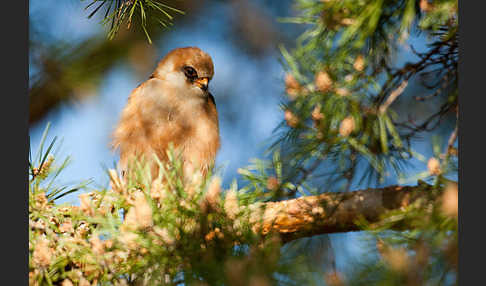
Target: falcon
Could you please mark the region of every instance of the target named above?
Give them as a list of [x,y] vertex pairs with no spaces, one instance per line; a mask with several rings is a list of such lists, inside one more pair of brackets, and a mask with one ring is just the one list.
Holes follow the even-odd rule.
[[133,160],[143,158],[150,166],[152,178],[158,177],[158,165],[154,156],[157,156],[162,163],[166,163],[168,159],[167,153],[170,143],[182,160],[184,177],[189,177],[198,169],[204,177],[214,164],[216,154],[220,146],[218,115],[214,98],[209,91],[208,86],[214,74],[213,62],[209,55],[197,47],[185,47],[172,50],[160,61],[149,79],[132,91],[122,112],[120,120],[113,133],[112,148],[119,149],[120,155],[119,166],[124,177]]

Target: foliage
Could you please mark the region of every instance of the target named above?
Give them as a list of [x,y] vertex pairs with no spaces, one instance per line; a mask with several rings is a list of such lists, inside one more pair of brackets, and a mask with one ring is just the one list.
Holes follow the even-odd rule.
[[218,175],[204,179],[197,173],[191,182],[182,182],[181,161],[171,153],[169,164],[160,166],[159,176],[155,181],[146,170],[148,165],[138,162],[132,178],[121,180],[115,170],[107,170],[111,180],[111,188],[79,194],[80,205],[56,204],[57,199],[83,186],[70,190],[64,188],[58,189],[50,185],[43,187],[48,178],[57,174],[66,164],[56,167],[54,157],[47,155],[55,143],[55,139],[44,153],[40,147],[41,161],[33,162],[29,185],[29,279],[31,285],[75,284],[128,285],[177,285],[246,285],[256,283],[263,285],[272,285],[279,282],[279,277],[285,277],[285,283],[290,285],[303,283],[302,278],[292,278],[291,273],[297,269],[295,261],[280,262],[280,241],[276,235],[263,237],[254,229],[260,218],[256,196],[239,192],[235,184],[223,194]]
[[[217,175],[202,178],[199,173],[189,182],[183,182],[181,162],[171,151],[169,164],[161,165],[159,177],[154,181],[143,161],[137,162],[136,170],[126,181],[119,178],[115,170],[107,170],[111,180],[110,189],[96,190],[79,195],[81,205],[57,204],[56,200],[69,193],[84,188],[85,184],[70,188],[56,188],[52,181],[66,165],[67,160],[57,167],[54,157],[49,155],[55,145],[55,138],[44,152],[42,143],[38,153],[31,162],[29,189],[29,285],[77,284],[124,285],[295,285],[313,285],[312,274],[323,270],[309,268],[301,250],[283,247],[277,234],[260,235],[258,224],[264,211],[259,202],[269,199],[262,195],[262,189],[240,189],[234,184],[224,194]],[[411,204],[400,210],[388,213],[379,224],[369,225],[364,219],[361,226],[377,239],[380,255],[362,260],[354,275],[348,278],[350,285],[382,281],[396,286],[397,281],[410,281],[419,284],[416,279],[442,279],[457,270],[457,184],[436,176],[436,187],[427,191],[443,193],[439,204],[420,209]],[[389,232],[405,221],[411,221],[415,229],[405,232]],[[342,281],[342,275],[331,271],[325,277],[329,286]],[[269,194],[278,188],[266,190]]]
[[[413,0],[391,1],[362,1],[358,0],[340,1],[322,1],[300,0],[295,2],[299,13],[296,17],[281,19],[287,22],[305,24],[307,29],[297,40],[295,48],[291,51],[282,46],[283,63],[288,71],[285,80],[288,101],[283,102],[284,119],[277,129],[272,150],[286,150],[281,156],[288,166],[284,181],[289,180],[301,184],[312,176],[318,186],[333,186],[339,189],[349,190],[350,186],[360,186],[384,183],[385,179],[407,174],[411,159],[416,159],[413,142],[427,132],[434,132],[448,120],[455,120],[457,109],[457,63],[458,57],[457,34],[457,1],[417,1]],[[410,91],[412,85],[427,89],[430,94],[424,97],[414,96],[416,103],[435,100],[432,114],[415,114],[410,110],[390,109],[400,96]],[[427,35],[429,43],[426,51],[418,51],[406,41],[410,33]],[[407,48],[413,50],[416,60],[397,67],[394,58],[400,51]],[[451,132],[450,141],[442,157],[454,151],[453,145],[458,131]],[[296,193],[290,188],[287,192],[290,197]],[[304,187],[310,191],[312,187]]]
[[110,25],[108,36],[110,40],[114,38],[123,24],[127,23],[127,30],[131,27],[133,21],[138,15],[138,21],[146,36],[149,43],[152,43],[147,27],[147,21],[152,20],[147,17],[153,17],[153,20],[157,21],[161,26],[166,27],[172,24],[173,17],[170,13],[174,13],[184,14],[184,12],[176,8],[166,4],[163,1],[157,0],[90,0],[91,2],[85,7],[87,8],[94,7],[88,17],[89,19],[96,14],[101,8],[105,7],[105,11],[104,18],[102,22],[105,25]]
[[[457,183],[444,180],[440,183],[438,179],[436,189],[429,190],[433,193],[439,190],[444,190],[437,206],[430,204],[423,208],[414,208],[413,204],[406,206],[399,210],[388,213],[381,223],[371,226],[364,223],[362,227],[369,230],[368,235],[368,254],[357,262],[353,272],[348,274],[349,280],[349,285],[368,285],[372,284],[387,285],[457,285],[458,261],[458,235],[457,202],[458,187]],[[388,230],[405,221],[413,221],[414,229],[410,231],[396,232]],[[417,200],[414,204],[420,204]]]
[[[457,205],[457,186],[449,187],[448,178],[457,179],[457,150],[454,146],[458,134],[457,119],[458,89],[457,81],[458,35],[457,1],[402,0],[398,1],[376,0],[321,1],[297,0],[295,6],[298,12],[295,17],[280,19],[285,22],[302,25],[306,28],[292,49],[281,46],[282,63],[287,70],[285,81],[285,99],[281,105],[284,119],[276,130],[270,152],[279,156],[267,161],[256,160],[254,164],[239,172],[252,183],[248,187],[254,191],[267,188],[271,180],[277,181],[274,200],[336,190],[347,191],[354,188],[364,188],[397,182],[408,185],[424,179],[434,185],[435,191],[448,190],[442,201]],[[423,285],[428,283],[457,284],[457,215],[445,216],[441,209],[431,206],[425,210],[407,208],[397,213],[391,213],[382,221],[400,223],[410,218],[417,227],[413,232],[390,232],[391,223],[373,227],[363,222],[363,229],[373,230],[370,251],[370,259],[360,259],[353,271],[344,277],[334,274],[327,283],[334,285],[346,285],[345,280],[352,285]],[[408,262],[408,268],[393,269],[393,264],[387,255],[376,255],[376,241],[391,249],[399,249]],[[415,150],[415,143],[429,138],[434,156],[426,158]],[[423,38],[429,44],[422,50],[417,50],[408,40],[411,34]],[[401,65],[397,64],[396,55],[408,49],[413,53],[412,60]],[[410,106],[429,103],[429,111],[419,114],[403,106],[408,100]],[[418,265],[413,260],[417,248],[427,249],[427,258]],[[412,167],[422,162],[426,170],[415,174]],[[418,90],[425,90],[425,96],[413,94]]]

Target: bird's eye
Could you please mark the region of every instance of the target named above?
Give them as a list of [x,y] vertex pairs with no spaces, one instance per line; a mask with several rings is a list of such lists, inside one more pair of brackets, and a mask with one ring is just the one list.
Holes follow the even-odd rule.
[[194,79],[198,77],[197,73],[195,69],[189,66],[185,66],[184,68],[184,72],[187,78],[192,79],[190,80]]

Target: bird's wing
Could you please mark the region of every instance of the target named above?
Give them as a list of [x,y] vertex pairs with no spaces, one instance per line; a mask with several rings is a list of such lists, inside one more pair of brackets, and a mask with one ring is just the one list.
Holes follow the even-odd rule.
[[146,160],[150,160],[155,153],[161,161],[166,160],[166,150],[169,142],[173,142],[175,146],[180,145],[179,141],[185,139],[182,135],[184,127],[171,122],[171,113],[174,112],[168,103],[168,94],[163,94],[171,91],[163,85],[161,80],[153,78],[146,81],[133,90],[129,97],[126,107],[122,111],[121,118],[113,134],[112,148],[120,150],[120,167],[125,170],[130,158],[144,156]]
[[148,92],[153,92],[146,88],[150,86],[149,80],[141,84],[136,88],[132,92],[128,97],[127,104],[122,111],[120,120],[113,133],[111,145],[113,149],[120,149],[120,167],[125,170],[129,159],[129,158],[135,156],[139,156],[146,153],[151,149],[149,137],[147,137],[147,131],[150,126],[148,126],[144,117],[143,110],[145,95]]

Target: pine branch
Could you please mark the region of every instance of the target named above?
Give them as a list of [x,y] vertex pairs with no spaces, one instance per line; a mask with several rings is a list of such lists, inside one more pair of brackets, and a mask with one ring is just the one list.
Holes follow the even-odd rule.
[[[414,207],[420,207],[437,199],[440,193],[431,194],[429,185],[420,185],[414,186],[389,186],[384,188],[370,189],[348,192],[325,193],[315,196],[310,196],[278,202],[269,202],[264,205],[265,210],[262,221],[258,224],[261,233],[265,235],[271,232],[279,233],[285,243],[303,237],[308,237],[321,234],[346,232],[363,230],[360,223],[363,218],[371,224],[380,222],[384,214],[389,211],[393,211],[410,205],[417,200],[424,200]],[[413,228],[405,222],[393,226],[398,230]]]
[[122,25],[126,23],[128,29],[130,28],[135,16],[138,16],[138,22],[144,32],[149,43],[152,42],[147,29],[147,19],[152,18],[159,23],[161,26],[166,27],[172,24],[174,17],[171,13],[185,14],[184,12],[159,0],[91,0],[93,1],[84,8],[88,9],[96,3],[99,3],[91,12],[88,17],[89,18],[93,17],[102,7],[106,6],[102,24],[110,26],[108,36],[110,40],[114,38]]

